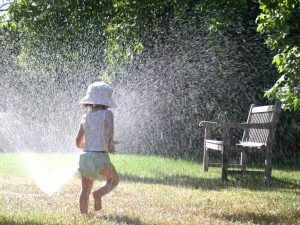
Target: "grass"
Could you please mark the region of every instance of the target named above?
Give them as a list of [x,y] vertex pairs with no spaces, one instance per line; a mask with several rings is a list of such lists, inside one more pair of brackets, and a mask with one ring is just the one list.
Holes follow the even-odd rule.
[[[196,162],[151,156],[119,155],[113,155],[112,160],[122,178],[118,187],[103,199],[103,213],[99,215],[92,212],[92,198],[90,205],[90,213],[84,216],[79,214],[78,203],[78,197],[80,190],[80,179],[73,178],[63,185],[60,191],[50,196],[42,192],[28,176],[28,170],[24,164],[24,156],[20,154],[0,154],[0,224],[8,225],[13,224],[103,224],[200,224],[300,224],[300,173],[299,168],[273,168],[273,180],[269,183],[264,183],[261,178],[248,178],[240,179],[232,178],[225,184],[220,181],[220,168],[211,168],[207,174],[203,172],[202,165]],[[67,164],[75,158],[67,154],[57,155],[37,154],[37,158],[45,163]],[[47,178],[47,174],[43,175]]]

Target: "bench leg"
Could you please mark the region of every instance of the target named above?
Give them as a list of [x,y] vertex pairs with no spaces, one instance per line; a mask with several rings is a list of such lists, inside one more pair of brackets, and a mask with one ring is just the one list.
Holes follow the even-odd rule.
[[228,172],[227,174],[228,168],[228,159],[227,154],[224,150],[224,149],[223,147],[222,154],[222,173],[221,177],[223,181],[227,181],[228,180],[227,176]]
[[265,167],[265,174],[264,179],[265,181],[269,181],[271,180],[272,166],[272,153],[270,148],[269,147],[266,151]]
[[241,154],[240,162],[241,170],[244,171],[246,170],[246,152],[242,151]]
[[203,168],[206,173],[208,170],[209,156],[209,150],[206,148],[204,148],[203,159]]

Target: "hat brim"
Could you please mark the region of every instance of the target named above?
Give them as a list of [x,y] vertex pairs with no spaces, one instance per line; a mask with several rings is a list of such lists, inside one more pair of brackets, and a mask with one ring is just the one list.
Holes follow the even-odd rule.
[[110,107],[117,107],[116,103],[113,100],[109,99],[103,97],[95,100],[96,99],[92,99],[90,96],[86,96],[80,101],[80,105],[89,104],[100,105],[104,105]]

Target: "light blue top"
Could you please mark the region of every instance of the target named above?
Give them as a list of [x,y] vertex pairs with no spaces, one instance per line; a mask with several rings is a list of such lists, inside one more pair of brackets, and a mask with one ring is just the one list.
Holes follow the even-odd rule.
[[105,131],[105,116],[107,112],[107,110],[98,110],[96,111],[91,111],[84,115],[83,116],[81,121],[83,125],[85,137],[85,146],[84,151],[107,151],[107,147]]

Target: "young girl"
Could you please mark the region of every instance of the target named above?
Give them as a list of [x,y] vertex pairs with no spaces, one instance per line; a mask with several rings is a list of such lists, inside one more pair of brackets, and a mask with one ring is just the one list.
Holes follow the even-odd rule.
[[94,206],[95,211],[101,210],[101,198],[117,186],[119,179],[118,175],[110,160],[108,153],[115,153],[115,150],[113,138],[114,130],[113,113],[107,109],[110,107],[116,107],[116,105],[112,99],[112,90],[110,86],[103,82],[95,82],[88,87],[86,96],[80,101],[81,106],[88,108],[88,113],[84,114],[81,120],[80,125],[76,139],[76,147],[83,149],[84,153],[80,155],[79,166],[79,170],[81,174],[82,184],[82,188],[80,196],[79,203],[81,213],[87,213],[88,209],[89,196],[93,187],[93,182],[97,179],[102,177],[107,182],[104,186],[93,192]]

